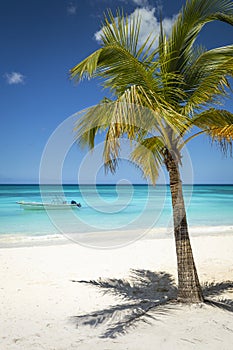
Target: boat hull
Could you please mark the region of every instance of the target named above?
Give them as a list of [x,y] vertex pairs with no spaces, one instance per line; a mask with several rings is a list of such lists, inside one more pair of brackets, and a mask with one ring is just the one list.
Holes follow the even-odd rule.
[[48,203],[30,202],[25,202],[21,201],[16,203],[20,205],[21,209],[22,208],[25,210],[65,210],[73,208],[77,208],[77,204],[59,203],[60,204],[54,203]]

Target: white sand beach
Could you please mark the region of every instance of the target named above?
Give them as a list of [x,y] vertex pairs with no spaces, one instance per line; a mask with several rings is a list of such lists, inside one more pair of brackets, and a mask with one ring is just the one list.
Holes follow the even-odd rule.
[[[233,338],[233,292],[232,283],[221,283],[227,281],[233,281],[233,234],[220,233],[219,235],[199,236],[192,237],[192,245],[201,283],[213,283],[209,288],[205,287],[206,298],[213,300],[222,300],[222,304],[210,305],[211,304],[186,306],[170,302],[160,306],[156,304],[166,300],[164,296],[173,296],[175,291],[171,277],[176,278],[176,267],[175,246],[172,237],[156,239],[149,235],[127,246],[117,249],[91,249],[68,241],[63,244],[51,244],[40,246],[14,247],[0,249],[0,284],[0,350],[36,350],[42,349],[51,350],[90,349],[109,350],[114,349],[121,350],[184,349],[232,350]],[[90,281],[94,283],[80,283],[75,281]],[[102,284],[94,284],[102,277]],[[139,316],[148,309],[144,316]]]

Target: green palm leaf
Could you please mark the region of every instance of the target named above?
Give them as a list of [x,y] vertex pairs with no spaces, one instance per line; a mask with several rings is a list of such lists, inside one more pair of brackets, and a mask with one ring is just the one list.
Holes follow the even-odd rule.
[[215,20],[219,20],[227,23],[233,25],[233,4],[231,0],[189,0],[182,9],[173,28],[172,33],[167,42],[166,53],[169,58],[166,69],[168,71],[182,72],[185,68],[192,50],[192,48],[196,40],[198,35],[205,24]]
[[131,155],[131,159],[134,164],[140,169],[142,173],[145,178],[149,178],[153,184],[155,184],[159,175],[160,169],[163,163],[165,144],[161,137],[151,137],[145,139],[141,142],[137,144]]
[[229,46],[217,48],[203,53],[192,63],[185,73],[185,78],[187,93],[189,96],[187,103],[184,107],[183,113],[186,114],[192,112],[193,108],[202,107],[207,104],[218,101],[218,95],[226,95],[226,88],[229,88],[227,77],[233,76],[233,45],[229,45]]

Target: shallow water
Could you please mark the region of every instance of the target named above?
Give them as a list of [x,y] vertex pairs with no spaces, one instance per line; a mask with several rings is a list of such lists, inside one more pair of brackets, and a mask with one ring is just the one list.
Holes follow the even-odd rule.
[[[162,185],[154,187],[145,185],[126,185],[122,186],[106,185],[89,186],[65,185],[61,188],[54,185],[48,185],[41,188],[37,185],[0,185],[0,235],[27,236],[31,237],[53,235],[61,233],[79,233],[118,230],[130,230],[154,228],[158,230],[172,227],[170,187]],[[228,227],[233,225],[233,185],[197,185],[193,186],[184,185],[184,192],[189,225],[195,228],[203,226],[207,229],[211,227]],[[57,197],[67,201],[75,200],[81,203],[83,207],[69,210],[49,211],[28,211],[22,209],[16,201],[50,201]]]

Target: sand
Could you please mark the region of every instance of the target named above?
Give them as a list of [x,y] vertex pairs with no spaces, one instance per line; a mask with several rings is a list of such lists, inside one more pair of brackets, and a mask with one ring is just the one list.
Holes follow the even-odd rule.
[[[84,247],[69,241],[56,245],[54,241],[42,246],[10,247],[0,249],[0,314],[0,350],[22,349],[27,350],[45,349],[49,350],[90,349],[107,350],[176,349],[231,350],[233,342],[233,293],[232,282],[221,283],[225,281],[233,281],[233,234],[222,233],[218,235],[200,236],[192,237],[193,250],[200,278],[202,284],[213,283],[209,287],[205,286],[205,292],[209,300],[223,300],[220,304],[186,305],[178,304],[167,300],[176,294],[176,262],[174,241],[172,237],[158,239],[150,235],[119,249],[95,249]],[[84,283],[92,280],[92,283]],[[98,283],[100,277],[102,282]]]

